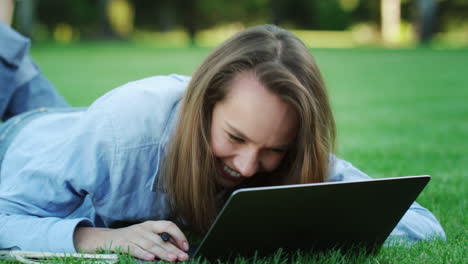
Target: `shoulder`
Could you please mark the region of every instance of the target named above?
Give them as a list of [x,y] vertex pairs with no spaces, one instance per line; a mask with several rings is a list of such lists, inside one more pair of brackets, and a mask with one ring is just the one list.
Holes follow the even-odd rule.
[[[137,107],[142,105],[146,106],[146,104],[160,107],[164,107],[180,99],[183,95],[190,79],[190,77],[172,74],[173,75],[161,76],[154,76],[127,83],[112,90],[101,97],[94,102],[90,107],[100,107],[104,105],[108,107],[116,104],[120,107]],[[155,100],[158,100],[157,104],[155,105]]]
[[113,131],[115,131],[117,142],[121,147],[128,148],[137,147],[141,145],[156,144],[160,141],[161,137],[173,114],[178,103],[182,98],[190,78],[186,76],[172,74],[167,76],[155,76],[127,83],[109,92],[94,102],[87,111],[91,112],[102,113],[108,118]]
[[351,181],[356,181],[367,180],[371,178],[366,174],[352,165],[351,163],[345,160],[339,158],[332,154],[329,154],[329,169],[328,176],[326,181],[330,182]]

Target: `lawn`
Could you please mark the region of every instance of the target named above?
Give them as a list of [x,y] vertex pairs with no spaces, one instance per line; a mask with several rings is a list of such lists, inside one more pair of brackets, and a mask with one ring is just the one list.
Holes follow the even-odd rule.
[[[334,252],[319,256],[309,255],[280,255],[257,263],[275,262],[280,263],[346,263],[350,262],[369,263],[468,263],[467,248],[468,224],[464,214],[467,210],[468,162],[468,50],[440,50],[422,49],[400,50],[368,49],[322,49],[312,51],[324,75],[328,86],[338,128],[338,143],[337,154],[374,178],[426,174],[432,175],[432,180],[417,200],[435,214],[446,231],[447,241],[422,242],[410,247],[387,247],[382,249],[378,255],[370,257],[353,257]],[[190,74],[210,50],[195,48],[182,49],[153,47],[126,43],[89,43],[65,46],[51,45],[36,45],[32,51],[33,56],[44,72],[57,87],[69,102],[76,106],[88,105],[95,99],[109,90],[125,82],[153,75],[173,73]],[[251,263],[241,258],[238,263]]]

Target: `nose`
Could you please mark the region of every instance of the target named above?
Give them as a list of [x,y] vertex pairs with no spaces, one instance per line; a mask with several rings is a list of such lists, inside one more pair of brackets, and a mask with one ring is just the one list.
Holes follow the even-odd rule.
[[259,159],[258,154],[258,150],[254,149],[245,149],[235,157],[234,162],[235,169],[244,177],[251,177],[257,172],[258,168],[258,161]]

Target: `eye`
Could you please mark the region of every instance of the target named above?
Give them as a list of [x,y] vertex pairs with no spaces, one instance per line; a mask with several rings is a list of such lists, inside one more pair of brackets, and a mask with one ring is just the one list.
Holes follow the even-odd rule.
[[228,134],[229,138],[234,141],[238,143],[244,143],[245,141],[244,139],[240,138],[229,133]]
[[287,151],[284,149],[278,149],[272,148],[274,149],[270,149],[271,151],[276,153],[281,154],[285,153]]

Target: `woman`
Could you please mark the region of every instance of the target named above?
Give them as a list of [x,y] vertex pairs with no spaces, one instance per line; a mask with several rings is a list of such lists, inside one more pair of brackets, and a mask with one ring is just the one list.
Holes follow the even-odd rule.
[[[22,68],[30,64],[24,48],[12,56],[1,47],[2,74],[11,79],[28,79],[20,85],[15,81],[10,82],[11,92],[3,100],[4,118],[24,112],[8,120],[1,128],[0,209],[0,248],[19,248],[23,250],[65,252],[83,251],[92,252],[99,248],[129,250],[133,256],[147,260],[158,258],[170,261],[187,259],[188,242],[181,229],[202,233],[207,230],[228,195],[235,189],[241,187],[332,181],[351,181],[368,179],[367,175],[332,155],[335,136],[335,127],[325,87],[319,70],[303,43],[291,33],[274,26],[252,27],[237,34],[216,48],[197,69],[192,78],[176,75],[152,77],[127,84],[111,91],[97,100],[88,109],[62,108],[66,104],[40,74],[29,74],[35,77],[23,78]],[[405,238],[411,241],[445,236],[440,224],[430,212],[414,203],[392,233],[392,238]],[[0,37],[11,42],[26,41],[5,26],[1,27]],[[169,242],[164,242],[158,234],[168,232],[172,238]],[[40,90],[44,98],[39,100],[30,94]],[[52,106],[52,108],[23,112],[39,106]],[[29,102],[30,108],[21,102]]]

